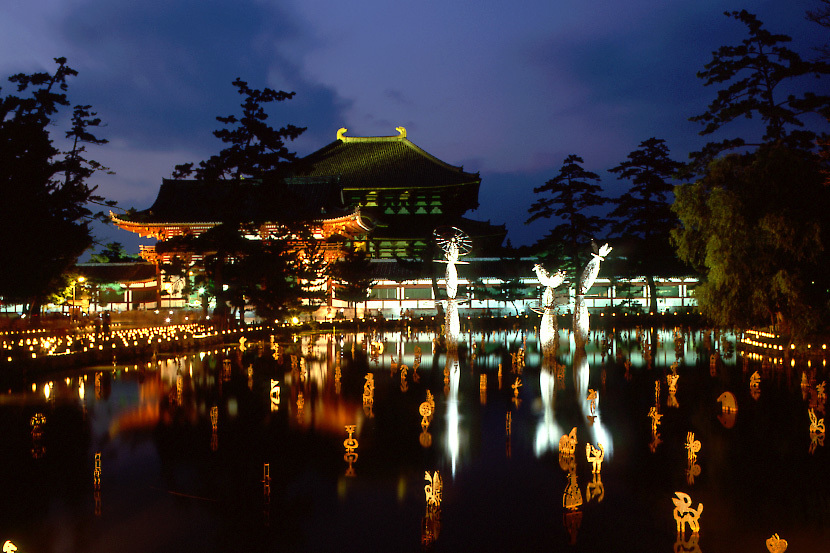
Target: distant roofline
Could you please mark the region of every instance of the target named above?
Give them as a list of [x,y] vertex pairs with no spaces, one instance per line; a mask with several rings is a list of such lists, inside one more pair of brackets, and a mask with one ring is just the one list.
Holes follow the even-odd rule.
[[[345,144],[350,143],[394,142],[402,142],[408,147],[434,162],[448,169],[453,171],[470,175],[476,177],[478,183],[481,179],[479,173],[471,173],[464,171],[463,166],[455,166],[444,161],[427,152],[415,144],[407,138],[407,131],[402,125],[395,128],[399,134],[390,136],[372,136],[368,137],[344,136],[348,129],[344,127],[339,128],[336,135],[336,140]],[[472,183],[477,181],[470,181]]]

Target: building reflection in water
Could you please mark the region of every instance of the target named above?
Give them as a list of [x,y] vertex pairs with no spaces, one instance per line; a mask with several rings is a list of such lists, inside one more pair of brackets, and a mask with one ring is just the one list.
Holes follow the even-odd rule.
[[[239,477],[238,497],[221,499],[249,505],[251,519],[277,526],[297,504],[288,500],[307,472],[316,471],[317,454],[354,493],[340,499],[349,508],[362,494],[383,496],[390,481],[395,485],[400,505],[412,504],[414,479],[427,466],[441,468],[441,474],[452,475],[453,499],[443,509],[454,509],[468,500],[467,458],[479,455],[475,468],[549,470],[557,461],[546,456],[558,449],[565,473],[544,493],[562,494],[563,523],[569,540],[575,544],[584,515],[587,529],[580,539],[588,542],[588,522],[593,529],[630,515],[607,512],[631,497],[630,486],[614,485],[620,475],[630,476],[626,463],[638,449],[654,469],[656,482],[663,474],[676,483],[678,465],[660,469],[662,455],[675,458],[686,437],[685,482],[706,496],[712,510],[731,507],[733,499],[712,493],[712,482],[725,471],[714,456],[724,451],[737,455],[734,440],[751,425],[734,425],[737,403],[731,393],[723,392],[714,407],[711,400],[731,382],[746,382],[754,367],[741,375],[741,368],[721,355],[715,380],[707,374],[709,352],[686,351],[686,360],[698,355],[699,376],[684,372],[684,409],[665,413],[666,398],[660,388],[669,363],[662,348],[653,354],[651,374],[636,346],[627,352],[618,336],[608,334],[599,354],[600,335],[594,332],[587,354],[544,360],[530,334],[511,333],[505,341],[470,336],[478,357],[472,369],[468,358],[429,356],[429,339],[400,333],[351,339],[325,335],[285,346],[285,366],[266,349],[260,356],[252,340],[243,359],[234,351],[158,360],[151,366],[89,370],[88,389],[76,374],[65,386],[63,376],[50,384],[48,401],[44,383],[38,383],[27,401],[35,403],[18,422],[25,461],[40,469],[48,463],[31,460],[28,448],[47,447],[39,456],[56,455],[52,433],[70,408],[91,430],[78,479],[83,481],[84,517],[92,518],[89,489],[90,457],[102,450],[108,453],[108,513],[123,509],[122,487],[128,489],[125,447],[156,439],[165,488],[176,491],[189,477],[207,489],[204,463],[245,469],[221,471],[220,485]],[[801,461],[822,460],[824,434],[822,372],[808,368],[806,382],[799,390],[800,370],[773,363],[764,379],[764,395],[778,400],[789,388],[796,395],[801,444],[806,437],[808,412],[812,459],[800,444]],[[695,550],[701,509],[678,495],[684,532],[676,537],[670,527],[656,530],[666,544]],[[428,499],[422,527],[421,541],[433,544],[440,530],[440,512]],[[712,418],[734,431],[726,432],[716,423],[717,442],[710,425],[688,420],[688,410],[702,399]],[[610,415],[630,415],[634,430],[623,439],[609,430]],[[371,341],[389,346],[377,365],[368,362],[359,344]],[[500,391],[494,384],[499,364],[510,362],[510,352],[516,354],[516,374],[508,375]],[[222,453],[206,456],[208,420],[214,437],[222,420]],[[343,427],[353,427],[346,440],[361,440],[361,478],[344,479],[344,472],[355,472],[358,447],[344,442]],[[427,347],[419,384],[415,380],[415,354]],[[749,422],[771,403],[752,404],[742,414]],[[492,453],[492,437],[500,450],[503,431],[510,461]],[[306,489],[315,510],[327,491]],[[389,375],[390,354],[394,353],[400,374]],[[667,487],[661,498],[651,497],[657,510],[670,492]],[[636,389],[637,405],[631,408],[624,401]],[[181,438],[194,430],[193,451]],[[527,366],[518,363],[520,345],[531,345],[523,353]],[[33,414],[43,417],[39,425],[31,424],[31,441],[27,435]],[[414,442],[415,420],[422,426],[418,446]],[[623,377],[624,360],[630,363],[631,382]],[[612,485],[612,503],[605,502],[605,484]],[[707,479],[700,479],[700,459],[707,465]],[[650,456],[645,448],[656,450],[666,436],[658,456]],[[745,398],[750,392],[744,383],[736,393]],[[460,530],[445,528],[445,541]],[[310,516],[312,523],[329,520],[324,516]],[[304,462],[302,470],[292,468],[296,459]],[[88,403],[89,417],[78,415]],[[369,420],[376,404],[378,420]],[[440,450],[432,449],[432,431]],[[651,434],[644,426],[647,409]],[[440,397],[446,374],[446,397]],[[271,481],[270,468],[281,477]],[[702,440],[709,444],[700,456]],[[611,458],[616,437],[616,458]],[[229,360],[231,376],[225,380]]]

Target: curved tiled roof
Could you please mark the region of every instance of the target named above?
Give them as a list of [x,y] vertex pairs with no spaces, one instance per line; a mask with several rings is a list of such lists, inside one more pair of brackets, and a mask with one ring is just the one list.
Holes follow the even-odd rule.
[[337,140],[304,158],[303,162],[308,167],[301,175],[321,177],[337,177],[343,189],[366,189],[440,187],[480,184],[480,175],[466,172],[462,168],[450,165],[429,154],[408,140],[403,131],[400,136],[382,137],[345,137],[341,131]]
[[154,203],[149,209],[122,215],[121,219],[143,223],[217,223],[227,219],[229,211],[242,221],[269,221],[291,219],[311,220],[338,216],[347,213],[343,204],[340,187],[335,181],[321,179],[304,179],[302,183],[288,183],[284,186],[264,184],[256,180],[204,182],[193,180],[180,180],[164,179]]

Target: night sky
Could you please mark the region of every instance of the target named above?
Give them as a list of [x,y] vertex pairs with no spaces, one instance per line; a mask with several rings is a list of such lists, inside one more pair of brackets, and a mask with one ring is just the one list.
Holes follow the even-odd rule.
[[[98,134],[111,142],[91,155],[118,174],[95,177],[100,193],[126,207],[147,208],[175,164],[203,159],[222,148],[210,132],[220,126],[214,117],[238,112],[240,97],[230,83],[238,76],[256,88],[269,87],[298,93],[270,111],[274,127],[289,123],[309,128],[290,148],[304,156],[334,140],[338,128],[347,127],[351,136],[396,135],[395,126],[405,126],[411,141],[442,160],[482,174],[481,207],[469,216],[507,225],[513,245],[532,243],[551,223],[524,225],[534,188],[554,176],[568,153],[582,156],[585,168],[601,174],[606,195],[616,197],[629,186],[607,172],[650,136],[665,138],[674,158],[681,161],[711,138],[698,136],[701,126],[686,119],[703,111],[717,92],[695,76],[720,45],[736,44],[746,36],[744,24],[722,15],[724,11],[745,9],[758,15],[768,30],[793,36],[792,48],[809,58],[813,47],[830,42],[827,30],[805,20],[805,10],[819,8],[819,1],[563,0],[392,1],[266,0],[2,0],[0,10],[0,72],[4,94],[13,90],[4,78],[16,72],[52,71],[54,57],[65,56],[79,74],[70,84],[70,102],[92,104],[108,126]],[[136,244],[129,233],[113,229],[99,231],[100,240]],[[756,128],[740,124],[715,137],[736,136]]]

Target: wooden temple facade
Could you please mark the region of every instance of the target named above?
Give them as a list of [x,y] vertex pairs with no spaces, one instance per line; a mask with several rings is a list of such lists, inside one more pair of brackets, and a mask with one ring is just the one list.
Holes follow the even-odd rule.
[[156,245],[141,246],[141,257],[157,266],[157,291],[170,289],[159,268],[175,256],[191,263],[199,258],[196,253],[162,247],[164,243],[181,236],[197,237],[232,217],[241,223],[259,222],[246,225],[248,239],[263,239],[279,236],[284,220],[303,221],[311,230],[311,234],[330,262],[342,256],[345,248],[365,249],[373,259],[415,258],[429,250],[434,229],[443,226],[458,226],[472,237],[476,255],[498,251],[506,235],[506,227],[463,217],[467,212],[478,207],[480,176],[444,162],[421,149],[407,138],[405,129],[398,127],[398,135],[378,137],[346,137],[346,129],[339,129],[335,141],[302,159],[296,171],[277,184],[253,180],[210,182],[164,179],[157,197],[150,209],[111,215],[112,222],[124,230],[157,240]]

